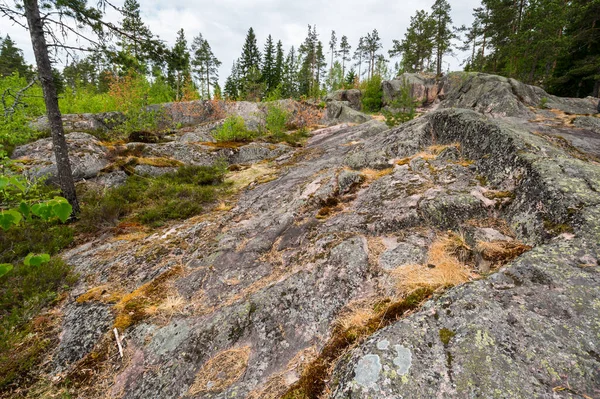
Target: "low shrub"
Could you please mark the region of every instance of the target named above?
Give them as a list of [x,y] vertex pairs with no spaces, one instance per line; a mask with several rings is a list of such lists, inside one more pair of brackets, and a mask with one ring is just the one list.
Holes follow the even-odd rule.
[[265,128],[272,137],[279,139],[286,135],[286,126],[289,119],[289,112],[279,105],[275,104],[268,104],[267,107],[267,112],[265,118]]
[[372,78],[363,83],[361,88],[363,92],[362,103],[364,111],[369,112],[377,112],[381,109],[382,105],[383,90],[381,85],[383,81],[379,75],[374,75]]
[[256,135],[256,134],[248,130],[242,117],[233,115],[226,118],[224,122],[213,134],[213,136],[217,141],[222,142],[251,141]]
[[83,207],[80,216],[79,230],[88,233],[94,232],[100,229],[114,226],[123,218],[130,217],[140,222],[154,227],[162,225],[168,220],[185,219],[201,213],[203,209],[203,205],[214,200],[227,172],[227,166],[225,162],[218,162],[212,166],[182,166],[177,171],[153,178],[134,175],[130,176],[124,185],[102,192],[98,190],[91,189],[81,194]]

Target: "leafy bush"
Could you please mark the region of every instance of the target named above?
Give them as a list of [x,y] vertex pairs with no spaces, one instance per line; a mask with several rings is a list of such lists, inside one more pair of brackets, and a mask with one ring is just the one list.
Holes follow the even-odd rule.
[[382,105],[382,99],[383,93],[381,85],[382,83],[381,77],[379,75],[375,75],[370,79],[363,83],[362,87],[363,93],[362,101],[363,109],[368,112],[377,112],[381,109]]
[[226,118],[223,124],[213,133],[213,137],[219,142],[232,141],[250,141],[257,135],[247,129],[243,117],[233,115]]
[[108,190],[104,193],[94,190],[82,193],[82,209],[79,227],[83,232],[93,232],[99,229],[116,225],[121,218],[130,217],[144,224],[158,227],[168,220],[189,218],[202,212],[203,205],[215,199],[219,188],[224,179],[227,169],[225,162],[218,162],[213,166],[181,166],[177,171],[154,178],[133,175],[129,177],[124,185]]
[[400,95],[393,101],[389,105],[387,110],[382,110],[382,113],[385,117],[386,123],[390,128],[413,119],[416,115],[416,107],[418,106],[418,102],[411,96],[410,87],[405,78],[402,86],[400,89]]
[[267,104],[267,111],[265,119],[265,127],[271,136],[277,140],[279,140],[286,136],[286,127],[289,117],[289,113],[284,108],[277,104]]
[[4,77],[0,77],[0,97],[4,97],[4,103],[0,105],[0,155],[10,154],[15,146],[21,145],[44,136],[44,133],[34,131],[29,125],[29,121],[42,115],[45,111],[45,107],[40,86],[36,84],[28,88],[28,83],[26,79],[15,73],[12,75]]
[[107,93],[98,93],[96,87],[79,86],[81,87],[67,88],[63,94],[59,99],[59,105],[60,109],[63,114],[94,113],[113,111],[117,109],[114,98]]

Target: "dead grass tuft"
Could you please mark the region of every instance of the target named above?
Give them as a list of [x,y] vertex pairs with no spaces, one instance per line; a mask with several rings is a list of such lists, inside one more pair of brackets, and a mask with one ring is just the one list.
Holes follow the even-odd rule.
[[393,173],[393,168],[391,168],[380,170],[376,170],[368,168],[361,170],[361,174],[364,178],[366,182],[371,182],[379,179],[385,176],[389,175]]
[[283,397],[284,399],[319,398],[327,391],[333,369],[339,358],[348,350],[378,330],[396,321],[421,305],[421,303],[431,296],[433,291],[428,288],[419,288],[397,301],[380,301],[378,306],[374,306],[372,312],[359,305],[356,311],[344,317],[334,325],[332,336],[315,359],[305,367],[299,380],[291,386]]
[[230,386],[242,376],[247,367],[251,351],[249,346],[233,349],[231,349],[220,353],[206,362],[197,373],[195,380],[188,393],[190,395],[196,395],[201,393],[220,392],[224,390]]
[[152,281],[145,284],[128,294],[124,295],[114,307],[116,315],[114,326],[121,331],[151,315],[155,314],[158,306],[162,304],[165,296],[169,288],[170,281],[183,273],[183,266],[177,266],[163,273]]
[[510,241],[498,240],[500,241],[487,242],[479,241],[477,244],[476,249],[484,259],[489,261],[496,265],[505,263],[510,261],[533,248],[518,241]]
[[471,255],[471,248],[467,245],[463,236],[453,233],[447,233],[432,243],[428,253],[428,261],[426,265],[407,265],[399,267],[392,272],[397,281],[397,287],[400,292],[410,292],[419,288],[427,288],[433,290],[443,289],[463,283],[467,281],[471,278],[471,273],[466,264]]

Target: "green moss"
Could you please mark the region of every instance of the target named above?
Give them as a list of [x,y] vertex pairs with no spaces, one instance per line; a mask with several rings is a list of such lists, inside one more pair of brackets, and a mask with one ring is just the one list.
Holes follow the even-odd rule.
[[439,331],[439,335],[441,342],[445,345],[443,346],[448,346],[450,340],[457,334],[451,330],[444,328],[443,328]]
[[75,283],[76,277],[72,272],[70,267],[58,258],[54,258],[43,266],[27,266],[23,264],[17,264],[11,272],[0,279],[0,392],[12,384],[18,384],[22,381],[29,378],[33,367],[39,363],[41,358],[49,347],[53,346],[55,337],[51,334],[53,318],[39,315],[42,311],[60,298],[60,294],[66,290]]
[[573,233],[573,228],[569,225],[565,223],[558,223],[546,218],[543,221],[544,225],[544,229],[550,234],[554,236],[566,233]]

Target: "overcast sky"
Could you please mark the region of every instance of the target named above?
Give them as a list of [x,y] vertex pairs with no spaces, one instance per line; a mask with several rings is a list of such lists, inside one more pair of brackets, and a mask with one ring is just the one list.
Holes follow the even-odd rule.
[[[339,38],[343,35],[347,35],[353,51],[360,37],[376,28],[382,40],[386,57],[393,39],[402,39],[411,18],[419,8],[429,10],[433,0],[426,2],[411,0],[395,1],[383,0],[242,0],[140,0],[142,17],[154,34],[158,35],[170,45],[174,43],[177,30],[184,28],[189,45],[194,36],[200,33],[209,41],[214,53],[223,64],[220,70],[220,81],[223,82],[230,72],[232,62],[240,56],[245,37],[249,27],[253,27],[256,33],[259,47],[262,51],[267,35],[271,34],[275,42],[281,40],[286,51],[293,45],[297,47],[306,37],[308,24],[316,24],[320,39],[326,48],[333,29]],[[23,51],[28,62],[34,63],[28,32],[4,18],[0,20],[0,35],[9,34]],[[479,0],[451,0],[453,25],[470,25],[472,18],[472,8],[479,6]],[[443,69],[459,70],[463,56],[447,57]],[[109,11],[106,18],[117,23],[121,17],[114,11]],[[124,0],[115,0],[114,4],[121,6]]]

